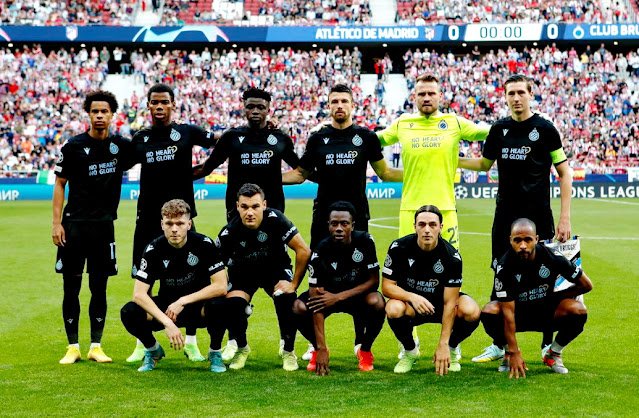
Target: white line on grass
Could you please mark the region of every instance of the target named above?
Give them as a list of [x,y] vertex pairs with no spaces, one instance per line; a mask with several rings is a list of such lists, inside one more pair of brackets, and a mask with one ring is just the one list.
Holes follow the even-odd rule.
[[[639,237],[604,237],[584,236],[580,236],[581,239],[596,240],[620,240],[635,241],[639,241]],[[369,226],[388,229],[399,229],[395,226],[382,225],[374,223],[375,222],[384,220],[399,219],[396,217],[386,217],[382,218],[371,219],[369,222]],[[492,234],[488,233],[476,232],[461,231],[460,233],[463,235],[470,235],[489,236]],[[618,202],[621,203],[626,203],[624,202]]]
[[615,200],[611,199],[595,198],[587,198],[584,200],[589,200],[594,201],[612,203],[623,204],[628,205],[639,206],[639,203],[635,202],[630,202]]

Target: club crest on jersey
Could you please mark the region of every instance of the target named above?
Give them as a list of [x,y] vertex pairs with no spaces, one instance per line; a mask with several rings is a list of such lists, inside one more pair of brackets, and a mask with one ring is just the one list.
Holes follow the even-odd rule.
[[539,276],[544,279],[548,277],[550,273],[550,271],[546,266],[542,264],[539,271]]
[[503,285],[501,281],[499,279],[495,278],[495,283],[494,285],[495,291],[501,291],[503,287]]
[[438,261],[433,267],[434,272],[439,274],[443,272],[444,271],[444,267],[441,262],[441,260],[438,260]]
[[448,126],[445,120],[443,120],[439,122],[438,127],[441,130],[445,130],[449,127]]
[[392,264],[392,258],[387,253],[387,255],[384,262],[384,266],[386,267],[390,267]]
[[168,268],[168,263],[169,265],[170,260],[163,260],[164,267],[167,268]]
[[263,242],[265,242],[268,237],[268,236],[265,232],[261,231],[258,235],[257,237],[258,241]]
[[243,142],[245,138],[244,136],[239,136],[238,139],[240,143],[244,143]]
[[515,275],[516,280],[519,282],[521,281],[521,274],[516,274],[518,275]]
[[352,255],[352,257],[353,261],[357,262],[361,262],[362,261],[364,257],[362,252],[361,252],[357,249],[355,249]]
[[267,143],[271,145],[276,145],[278,142],[277,138],[275,136],[271,134],[272,135],[269,135],[267,139]]
[[539,134],[535,127],[530,133],[529,136],[528,136],[531,141],[537,141],[539,138]]
[[328,144],[328,143],[330,139],[331,138],[323,138],[324,143],[327,144]]
[[119,152],[119,148],[118,147],[115,143],[111,143],[109,147],[110,152],[113,154],[117,154]]
[[60,271],[62,269],[63,265],[62,261],[63,260],[59,259],[56,264],[55,266],[56,270]]
[[171,139],[176,142],[180,140],[181,136],[181,135],[178,131],[173,128],[171,131],[170,136]]
[[413,259],[408,259],[409,265],[411,268],[414,263],[416,261]]
[[503,136],[506,136],[509,130],[510,129],[503,129]]
[[333,270],[337,270],[337,266],[338,264],[337,262],[333,262],[332,264],[331,262],[331,266],[335,269]]
[[85,147],[84,150],[87,155],[89,155],[90,149],[90,147]]
[[353,145],[357,146],[361,146],[363,144],[363,140],[362,139],[359,135],[355,135],[352,139],[352,141]]
[[198,262],[199,261],[198,257],[189,252],[188,258],[187,259],[187,263],[191,266],[195,266]]

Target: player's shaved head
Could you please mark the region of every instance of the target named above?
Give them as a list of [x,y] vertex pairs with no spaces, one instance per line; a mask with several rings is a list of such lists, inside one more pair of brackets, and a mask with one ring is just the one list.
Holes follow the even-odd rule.
[[533,235],[536,235],[537,231],[536,230],[536,226],[534,222],[527,218],[520,218],[516,220],[511,224],[511,234],[516,230],[522,228],[531,228]]

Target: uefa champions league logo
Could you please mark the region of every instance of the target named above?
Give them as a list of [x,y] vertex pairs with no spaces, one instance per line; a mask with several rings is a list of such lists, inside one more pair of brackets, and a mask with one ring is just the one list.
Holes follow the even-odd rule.
[[60,152],[60,155],[58,160],[58,164],[63,162],[64,156],[62,152]]
[[495,278],[495,290],[497,291],[501,291],[503,287],[503,285],[501,281],[499,279]]
[[140,271],[142,271],[146,270],[147,266],[147,262],[145,258],[142,258],[140,264]]
[[386,267],[390,267],[392,264],[392,258],[387,253],[387,255],[384,262],[384,266]]

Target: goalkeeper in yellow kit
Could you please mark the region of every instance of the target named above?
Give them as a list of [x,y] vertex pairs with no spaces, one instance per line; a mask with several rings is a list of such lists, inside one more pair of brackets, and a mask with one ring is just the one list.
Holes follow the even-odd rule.
[[377,133],[383,147],[400,141],[402,145],[401,157],[404,165],[404,179],[399,218],[399,238],[414,232],[414,213],[420,207],[426,204],[436,205],[441,211],[443,216],[442,237],[459,250],[459,236],[454,191],[454,180],[458,162],[460,140],[478,141],[486,139],[490,125],[477,125],[464,118],[451,113],[443,113],[439,111],[439,104],[443,97],[438,77],[430,75],[423,75],[417,78],[414,91],[417,112],[403,114],[384,130]]

